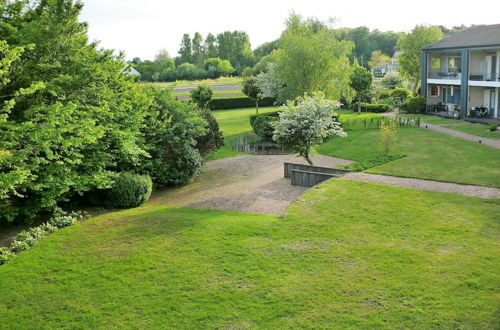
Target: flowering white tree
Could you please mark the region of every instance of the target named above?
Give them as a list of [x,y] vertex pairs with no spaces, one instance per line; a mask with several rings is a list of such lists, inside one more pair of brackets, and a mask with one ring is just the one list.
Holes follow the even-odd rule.
[[339,102],[326,99],[323,93],[319,92],[309,96],[301,97],[287,103],[282,109],[280,115],[279,120],[273,124],[274,130],[273,139],[280,145],[304,158],[310,165],[314,165],[310,158],[310,150],[312,146],[322,143],[324,139],[335,135],[343,137],[348,135],[342,129],[334,117],[335,113],[334,111],[340,107]]
[[260,91],[259,98],[273,98],[278,100],[280,95],[280,91],[281,91],[284,85],[280,80],[276,78],[274,71],[275,67],[273,63],[268,63],[267,67],[267,71],[259,74],[256,78],[256,85]]

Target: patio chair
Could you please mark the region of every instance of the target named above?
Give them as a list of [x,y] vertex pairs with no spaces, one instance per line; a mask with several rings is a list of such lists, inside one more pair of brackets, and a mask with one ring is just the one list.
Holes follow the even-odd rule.
[[488,117],[489,111],[490,110],[486,107],[479,107],[479,118],[484,118]]

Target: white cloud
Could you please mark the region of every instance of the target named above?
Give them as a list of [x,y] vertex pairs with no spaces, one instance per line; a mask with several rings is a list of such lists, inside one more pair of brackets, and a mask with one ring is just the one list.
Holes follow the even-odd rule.
[[186,1],[180,0],[171,1],[161,0],[84,0],[85,6],[80,20],[89,22],[89,35],[92,40],[100,40],[102,47],[125,51],[128,59],[138,56],[144,59],[152,58],[159,49],[166,48],[172,56],[176,55],[183,34],[199,32],[204,36],[210,32],[215,34],[227,30],[240,30],[248,32],[253,48],[264,42],[278,38],[284,26],[285,19],[292,10],[306,17],[313,16],[325,20],[331,17],[339,19],[339,26],[354,27],[364,25],[372,29],[400,31],[407,31],[417,24],[455,25],[486,24],[500,23],[500,0],[477,0],[464,7],[458,1],[430,0],[410,1],[330,0],[298,0],[280,1],[262,0],[244,1],[216,0],[209,1],[197,0]]

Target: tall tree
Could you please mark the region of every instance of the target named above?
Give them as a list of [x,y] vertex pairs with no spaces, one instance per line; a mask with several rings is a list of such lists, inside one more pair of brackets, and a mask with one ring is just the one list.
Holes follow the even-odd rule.
[[181,63],[192,63],[193,59],[193,57],[192,42],[190,37],[189,34],[184,34],[181,43],[179,52],[180,58]]
[[206,38],[205,41],[204,45],[205,55],[206,58],[215,58],[219,56],[218,50],[216,37],[213,34],[209,33]]
[[242,31],[226,31],[217,35],[218,51],[219,57],[224,60],[229,60],[236,69],[237,73],[241,73],[245,67],[254,65],[254,56],[252,51],[248,34]]
[[364,93],[366,93],[370,88],[372,83],[373,77],[371,73],[368,70],[361,66],[355,61],[350,77],[350,87],[355,90],[358,98],[358,113],[362,112],[361,111],[361,99]]
[[410,33],[401,35],[396,46],[403,52],[399,57],[399,62],[400,70],[404,76],[405,76],[414,83],[413,93],[417,94],[421,76],[421,60],[422,48],[426,45],[442,39],[443,34],[440,28],[435,26],[431,26],[417,25]]
[[203,65],[205,58],[205,54],[204,50],[203,39],[200,33],[196,32],[194,35],[192,42],[192,50],[193,64],[198,65],[196,66],[200,67]]
[[307,93],[322,91],[327,97],[339,99],[342,93],[349,89],[349,79],[350,65],[348,56],[353,48],[352,42],[346,41],[337,41],[335,32],[326,25],[314,20],[303,20],[300,16],[292,14],[287,22],[287,27],[280,39],[281,49],[276,51],[276,64],[275,71],[276,77],[286,85],[282,92],[282,97],[287,100],[292,100]]
[[382,66],[387,65],[391,63],[391,58],[387,55],[383,53],[379,50],[376,50],[372,52],[370,60],[368,63],[369,67],[373,69],[378,68]]

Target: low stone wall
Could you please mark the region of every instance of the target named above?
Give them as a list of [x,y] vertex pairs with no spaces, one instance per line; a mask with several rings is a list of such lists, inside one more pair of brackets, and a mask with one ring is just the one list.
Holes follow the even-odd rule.
[[335,176],[341,176],[351,172],[351,171],[347,170],[330,168],[299,164],[291,163],[286,163],[285,161],[284,166],[284,177],[287,178],[291,178],[291,170],[295,170],[318,173],[329,174]]
[[337,177],[337,176],[331,174],[312,172],[296,170],[291,170],[291,184],[297,186],[312,187],[322,182],[332,178]]

